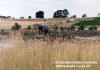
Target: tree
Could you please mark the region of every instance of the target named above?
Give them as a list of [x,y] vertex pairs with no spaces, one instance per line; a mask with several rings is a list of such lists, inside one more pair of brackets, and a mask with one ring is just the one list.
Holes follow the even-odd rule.
[[30,25],[27,27],[27,30],[31,30],[32,29]]
[[5,18],[10,19],[11,19],[11,16],[8,16]]
[[54,13],[53,18],[64,18],[68,17],[69,13],[67,9],[63,9],[65,10],[58,10],[55,12]]
[[42,11],[38,11],[40,12],[36,12],[36,18],[44,18],[44,12]]
[[24,17],[20,17],[20,19],[24,19]]
[[78,30],[85,30],[85,27],[81,25],[82,26],[79,26]]
[[87,16],[88,15],[84,14],[83,13],[82,18],[86,18]]
[[62,15],[63,19],[64,18],[68,17],[69,13],[70,12],[66,9],[64,9]]
[[0,16],[0,18],[4,19],[8,18],[5,16]]
[[33,17],[29,16],[27,17],[30,19]]
[[73,15],[72,18],[76,18],[76,15]]
[[17,30],[21,29],[21,25],[20,25],[17,23],[16,22],[12,28],[12,30]]
[[100,13],[98,13],[97,16],[100,17]]

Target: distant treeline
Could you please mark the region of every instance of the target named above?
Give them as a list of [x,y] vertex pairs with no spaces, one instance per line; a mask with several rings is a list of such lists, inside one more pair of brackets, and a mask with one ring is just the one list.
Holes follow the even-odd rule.
[[16,19],[14,17],[8,16],[0,16],[1,19]]
[[[54,11],[53,18],[67,18],[69,14],[69,11],[66,9],[62,10],[57,10],[55,13]],[[39,11],[37,12],[36,13],[36,18],[44,18],[44,11]],[[5,19],[14,19],[14,17],[8,16],[0,16],[0,18]],[[32,17],[33,16],[28,16],[28,19],[31,19]],[[24,17],[20,17],[20,19],[24,19]]]
[[[69,11],[66,9],[62,10],[58,10],[54,12],[53,17],[54,18],[68,18],[69,14]],[[36,18],[44,18],[44,11],[39,11],[37,12],[36,12],[35,16],[36,14]],[[15,19],[15,17],[7,16],[0,16],[0,18],[9,19]],[[87,14],[83,14],[82,17],[82,18],[86,18],[87,16]],[[77,16],[75,14],[70,17],[76,18]],[[28,19],[32,19],[32,16],[28,16]],[[96,15],[100,17],[100,13],[99,13]],[[24,19],[23,15],[21,18],[20,16],[20,19]]]
[[[53,18],[67,18],[69,14],[69,11],[66,9],[62,10],[57,10],[55,13],[54,11]],[[36,12],[36,18],[44,18],[44,12],[42,11],[38,11],[40,12]]]

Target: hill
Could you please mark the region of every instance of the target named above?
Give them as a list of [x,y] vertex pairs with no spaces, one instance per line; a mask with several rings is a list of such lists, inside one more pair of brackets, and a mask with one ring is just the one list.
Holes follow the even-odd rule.
[[[11,29],[13,25],[16,23],[20,24],[22,28],[27,28],[30,25],[33,26],[33,24],[41,24],[41,25],[47,25],[50,26],[54,24],[58,24],[59,25],[60,24],[61,26],[65,26],[68,27],[71,26],[72,24],[75,24],[75,21],[77,21],[77,20],[84,20],[82,18],[76,18],[76,19],[73,19],[73,18],[48,18],[48,19],[0,19],[0,29],[7,29],[8,30],[8,29]],[[69,22],[69,21],[73,21],[73,22]],[[74,22],[74,23],[73,23]]]
[[81,21],[73,25],[79,26],[81,25],[85,26],[96,25],[100,25],[100,17],[96,17],[95,19],[91,20],[89,20]]

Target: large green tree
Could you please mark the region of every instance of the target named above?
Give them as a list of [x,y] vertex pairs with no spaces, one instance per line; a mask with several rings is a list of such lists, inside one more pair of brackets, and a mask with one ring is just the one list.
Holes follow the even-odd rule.
[[54,13],[53,18],[64,18],[68,17],[69,13],[70,12],[66,9],[62,10],[58,10],[55,12]]

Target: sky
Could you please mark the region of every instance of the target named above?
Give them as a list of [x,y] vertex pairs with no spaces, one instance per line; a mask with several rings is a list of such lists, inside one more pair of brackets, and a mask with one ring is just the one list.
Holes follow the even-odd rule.
[[68,9],[68,10],[70,14],[70,16],[75,15],[77,15],[77,17],[81,17],[83,13],[84,14],[87,14],[88,17],[96,17],[99,12],[100,14],[100,0],[0,0],[0,15],[5,16],[10,16],[18,18],[23,16],[23,17],[27,18],[29,16],[33,16],[31,17],[35,18],[35,13],[39,11],[40,10],[45,12],[45,18],[51,18],[53,17],[53,13],[58,10]]

